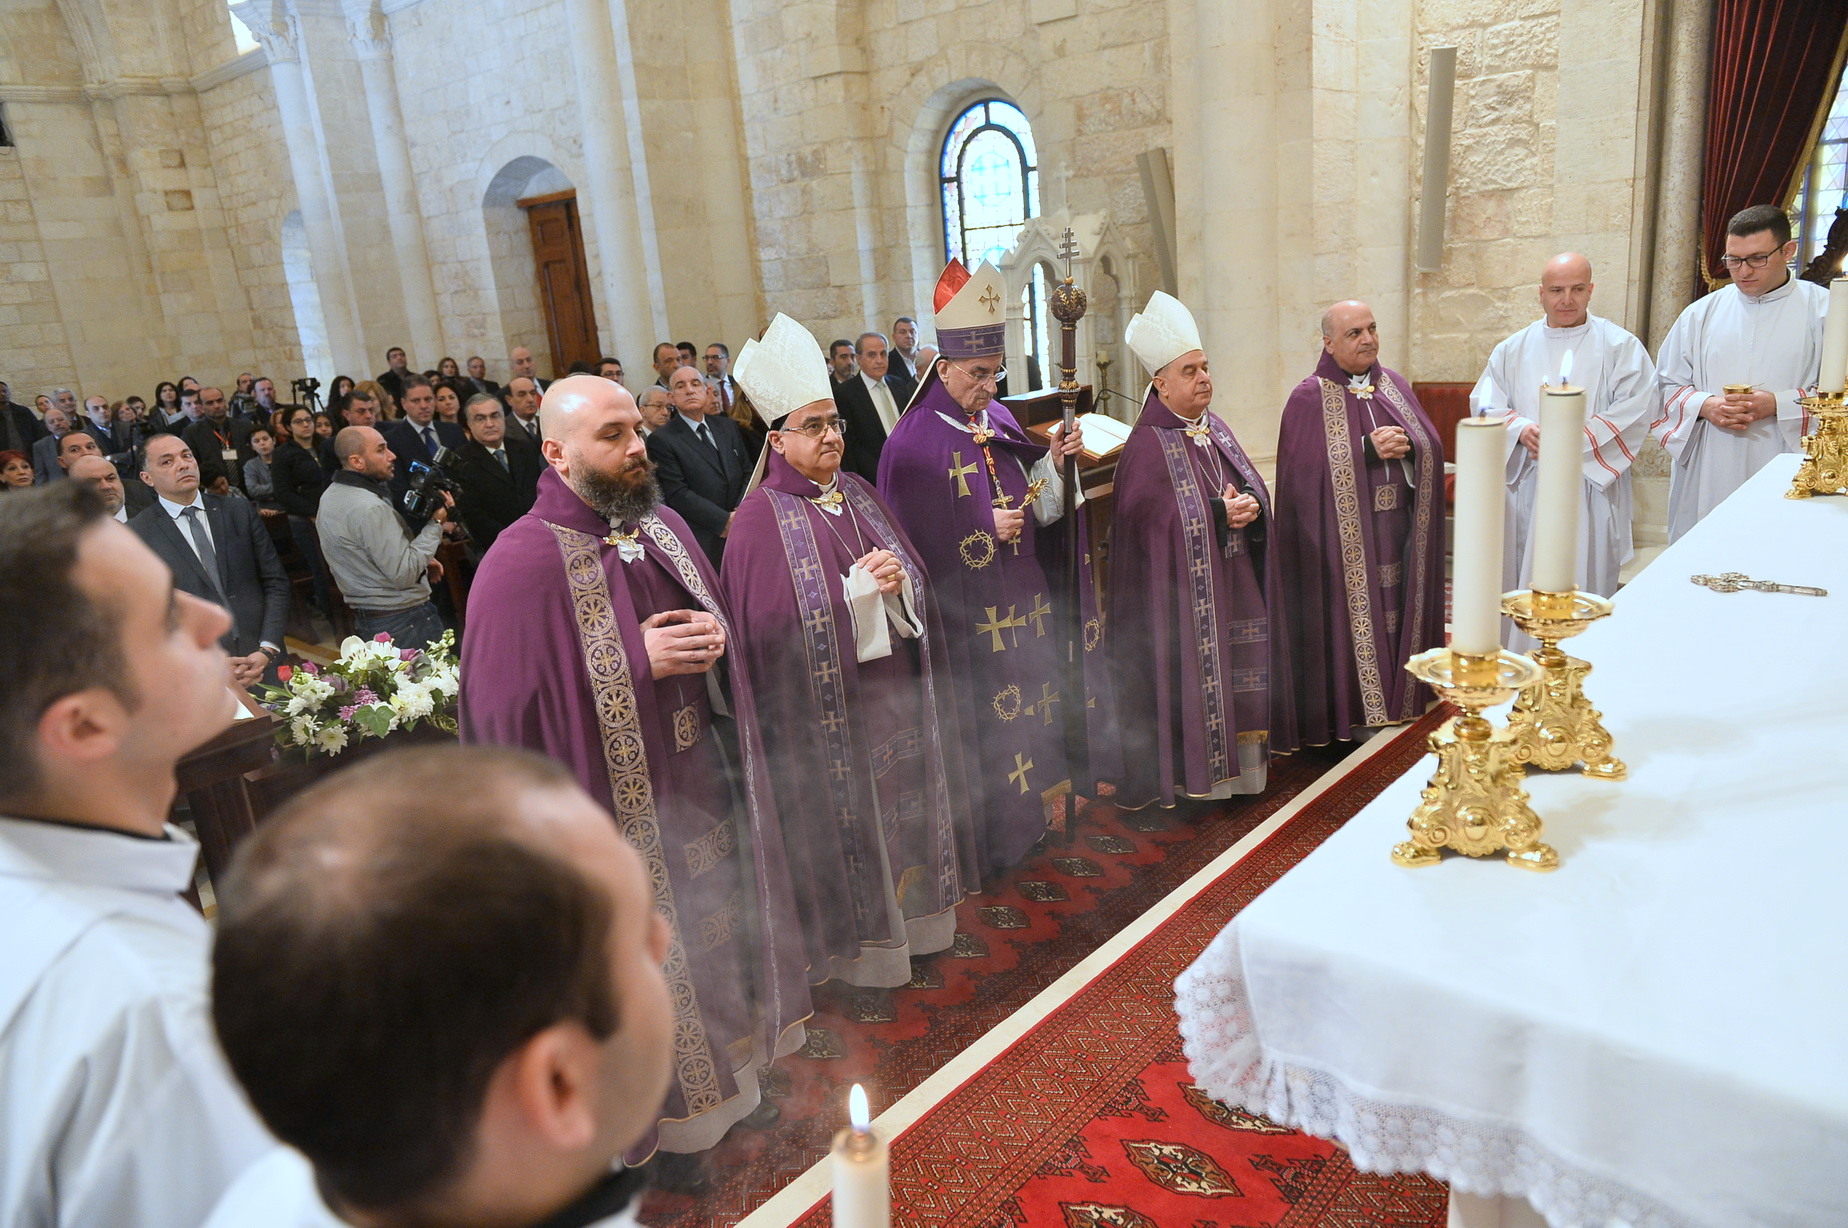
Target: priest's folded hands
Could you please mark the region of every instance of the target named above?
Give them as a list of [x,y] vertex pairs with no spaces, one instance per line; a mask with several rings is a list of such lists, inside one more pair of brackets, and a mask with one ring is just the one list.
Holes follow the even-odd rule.
[[1261,510],[1259,502],[1253,495],[1241,492],[1232,483],[1226,483],[1223,489],[1221,498],[1224,503],[1227,523],[1230,528],[1237,529],[1245,527],[1256,520]]
[[1387,425],[1370,432],[1369,436],[1377,454],[1383,460],[1399,459],[1410,453],[1410,443],[1405,431],[1397,426]]
[[679,674],[703,673],[709,670],[725,652],[725,633],[715,616],[703,610],[671,610],[654,614],[642,622],[651,675],[657,678]]
[[902,568],[896,556],[890,550],[876,549],[856,561],[856,565],[870,574],[877,584],[880,593],[888,595],[898,593],[903,579]]
[[1777,410],[1775,394],[1764,390],[1755,390],[1745,393],[1731,393],[1707,397],[1700,411],[1700,415],[1723,429],[1742,431],[1761,419],[1772,416]]

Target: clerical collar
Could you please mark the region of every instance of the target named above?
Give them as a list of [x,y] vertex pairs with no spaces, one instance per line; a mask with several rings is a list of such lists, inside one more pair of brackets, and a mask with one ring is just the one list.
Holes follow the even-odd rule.
[[1210,407],[1190,419],[1182,416],[1171,409],[1169,411],[1182,425],[1183,432],[1192,443],[1203,448],[1211,446],[1211,426],[1208,418]]
[[1543,322],[1543,328],[1547,337],[1554,338],[1575,338],[1582,335],[1588,331],[1591,325],[1591,319],[1588,315],[1586,320],[1579,325],[1560,328],[1556,328]]
[[1741,296],[1746,302],[1751,304],[1776,302],[1787,296],[1793,291],[1797,278],[1787,273],[1785,282],[1778,287],[1756,296],[1748,295],[1740,291]]
[[55,880],[138,891],[166,897],[184,890],[191,882],[200,849],[195,839],[170,824],[159,838],[62,820],[0,815],[0,877]]
[[1358,398],[1364,401],[1369,401],[1374,397],[1375,388],[1370,371],[1362,374],[1349,376],[1347,387],[1348,391]]

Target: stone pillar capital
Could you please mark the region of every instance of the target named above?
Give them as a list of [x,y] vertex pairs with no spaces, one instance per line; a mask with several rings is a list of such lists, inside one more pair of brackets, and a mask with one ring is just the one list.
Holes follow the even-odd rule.
[[391,55],[392,49],[390,34],[379,0],[341,0],[341,7],[347,23],[349,36],[360,59],[384,58]]
[[300,24],[296,14],[286,0],[239,0],[228,7],[242,21],[262,48],[269,63],[298,62],[300,57]]

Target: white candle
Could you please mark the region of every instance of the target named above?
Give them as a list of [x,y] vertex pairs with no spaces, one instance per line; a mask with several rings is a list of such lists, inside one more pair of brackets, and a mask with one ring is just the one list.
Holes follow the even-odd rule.
[[1539,456],[1534,519],[1534,562],[1530,585],[1536,591],[1562,593],[1576,589],[1579,529],[1584,498],[1582,491],[1582,444],[1585,416],[1584,389],[1570,385],[1573,353],[1566,351],[1557,387],[1543,387],[1540,405],[1541,452]]
[[1825,393],[1841,393],[1848,382],[1848,274],[1831,281],[1818,388]]
[[890,1228],[889,1158],[886,1144],[871,1128],[868,1100],[861,1085],[854,1084],[849,1095],[850,1128],[836,1132],[831,1152],[833,1180],[832,1221],[834,1228]]
[[1506,424],[1504,418],[1472,416],[1458,422],[1456,435],[1455,528],[1454,545],[1452,651],[1474,655],[1490,655],[1500,650],[1500,604],[1505,493]]

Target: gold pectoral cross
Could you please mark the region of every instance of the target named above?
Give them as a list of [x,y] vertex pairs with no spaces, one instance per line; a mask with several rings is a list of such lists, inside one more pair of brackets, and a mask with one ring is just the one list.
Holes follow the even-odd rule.
[[616,547],[620,559],[625,565],[640,560],[646,551],[639,541],[639,528],[625,532],[611,524],[611,532],[603,539],[604,545]]
[[838,489],[821,495],[810,497],[810,501],[822,509],[838,514],[844,502],[844,494]]

